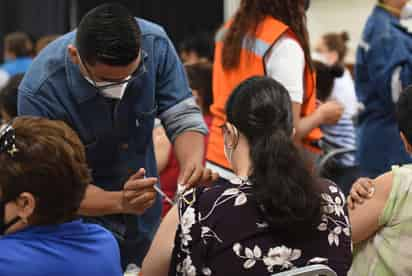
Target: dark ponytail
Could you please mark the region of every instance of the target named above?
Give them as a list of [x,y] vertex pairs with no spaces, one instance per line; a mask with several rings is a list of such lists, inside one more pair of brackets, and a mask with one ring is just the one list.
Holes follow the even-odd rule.
[[333,88],[335,79],[343,76],[345,70],[343,66],[338,63],[330,66],[318,61],[314,61],[313,66],[316,72],[317,98],[321,101],[327,101],[331,95]]
[[250,156],[252,164],[251,173],[249,178],[253,186],[253,191],[257,206],[261,209],[266,220],[273,229],[296,233],[315,223],[320,214],[320,199],[315,187],[315,181],[293,141],[293,123],[291,101],[288,92],[283,86],[273,79],[264,77],[254,77],[241,84],[230,97],[227,104],[227,114],[228,122],[232,123],[247,139],[250,147]]

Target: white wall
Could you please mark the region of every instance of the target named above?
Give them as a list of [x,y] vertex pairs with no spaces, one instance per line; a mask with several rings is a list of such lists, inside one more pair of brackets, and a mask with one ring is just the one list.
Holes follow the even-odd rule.
[[[363,29],[368,16],[371,12],[377,0],[312,0],[310,8],[307,15],[308,21],[308,27],[311,39],[311,44],[314,45],[321,35],[328,32],[338,32],[347,31],[349,34],[351,39],[349,43],[350,50],[347,61],[350,62],[354,62],[356,48],[360,40]],[[225,18],[229,17],[237,9],[240,0],[225,0]],[[412,20],[403,23],[412,31]]]
[[308,21],[308,27],[312,45],[321,37],[321,35],[327,32],[338,32],[347,31],[349,34],[351,39],[349,43],[350,51],[347,62],[354,62],[354,53],[359,42],[366,19],[371,12],[376,1],[377,0],[312,0],[312,3],[307,15]]

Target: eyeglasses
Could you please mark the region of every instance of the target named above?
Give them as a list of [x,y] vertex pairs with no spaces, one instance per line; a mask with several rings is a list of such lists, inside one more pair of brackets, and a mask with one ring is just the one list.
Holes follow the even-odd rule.
[[93,83],[93,84],[98,90],[102,90],[118,86],[123,84],[127,84],[133,81],[141,76],[145,73],[147,72],[147,70],[143,60],[144,55],[145,57],[145,52],[141,49],[139,53],[140,60],[139,64],[135,71],[127,78],[121,81],[115,82],[109,83],[111,84],[102,85],[98,85],[96,81],[92,78],[92,76],[91,72],[88,67],[83,61],[79,53],[79,58],[82,65],[85,69],[90,79]]

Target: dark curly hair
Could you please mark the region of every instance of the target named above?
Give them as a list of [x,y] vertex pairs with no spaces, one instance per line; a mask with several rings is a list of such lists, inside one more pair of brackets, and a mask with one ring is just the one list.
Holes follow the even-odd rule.
[[[306,18],[304,1],[300,0],[242,0],[239,9],[235,15],[233,22],[227,34],[224,39],[224,45],[222,55],[222,65],[225,70],[230,70],[237,67],[239,64],[240,53],[243,41],[246,35],[251,35],[255,34],[260,22],[266,17],[269,16],[281,21],[289,27],[297,37],[303,49],[308,64],[311,64],[309,41],[309,37],[306,25]],[[254,45],[247,45],[252,48]]]
[[320,199],[315,179],[307,167],[293,140],[293,125],[292,104],[288,91],[274,79],[266,77],[254,77],[247,80],[238,86],[228,100],[226,108],[227,121],[235,126],[246,138],[250,147],[250,156],[252,165],[250,179],[253,184],[253,193],[258,206],[260,206],[264,216],[273,229],[293,233],[302,231],[315,224],[320,215]]
[[26,117],[17,117],[11,123],[15,131],[15,144],[18,151],[13,157],[6,152],[0,152],[0,185],[3,201],[12,201],[17,199],[21,193],[26,192],[30,193],[36,198],[36,204],[33,216],[29,219],[32,225],[45,225],[62,223],[72,220],[77,217],[77,212],[84,197],[87,185],[92,182],[91,176],[87,165],[84,147],[76,133],[68,127],[65,123],[42,118]]

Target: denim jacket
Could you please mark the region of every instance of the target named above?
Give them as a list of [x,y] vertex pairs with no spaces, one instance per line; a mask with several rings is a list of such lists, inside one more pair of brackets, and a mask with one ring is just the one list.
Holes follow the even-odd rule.
[[[18,107],[19,115],[35,115],[64,121],[76,131],[85,145],[89,165],[92,170],[94,184],[106,190],[113,191],[121,190],[126,180],[140,168],[145,168],[147,177],[157,177],[157,172],[152,139],[152,132],[155,118],[159,116],[172,142],[180,134],[186,131],[196,131],[206,134],[207,130],[200,112],[192,96],[183,67],[171,42],[162,28],[143,19],[136,19],[141,31],[141,47],[143,55],[143,65],[139,77],[129,84],[122,99],[116,103],[102,96],[97,89],[88,83],[80,73],[78,66],[72,63],[66,47],[75,42],[75,31],[67,34],[49,45],[34,61],[19,88]],[[133,262],[139,265],[145,255],[160,220],[161,201],[158,197],[155,205],[141,216],[118,215],[94,218],[95,222],[99,223],[111,230],[120,242],[123,265]]]
[[374,177],[387,171],[395,164],[404,164],[412,161],[406,152],[400,137],[395,114],[396,101],[401,91],[412,83],[412,35],[400,24],[399,19],[395,17],[382,8],[376,7],[367,22],[357,54],[357,60],[355,69],[356,75],[356,90],[358,99],[362,102],[365,108],[360,115],[359,119],[358,140],[358,158],[362,175],[365,176]]

